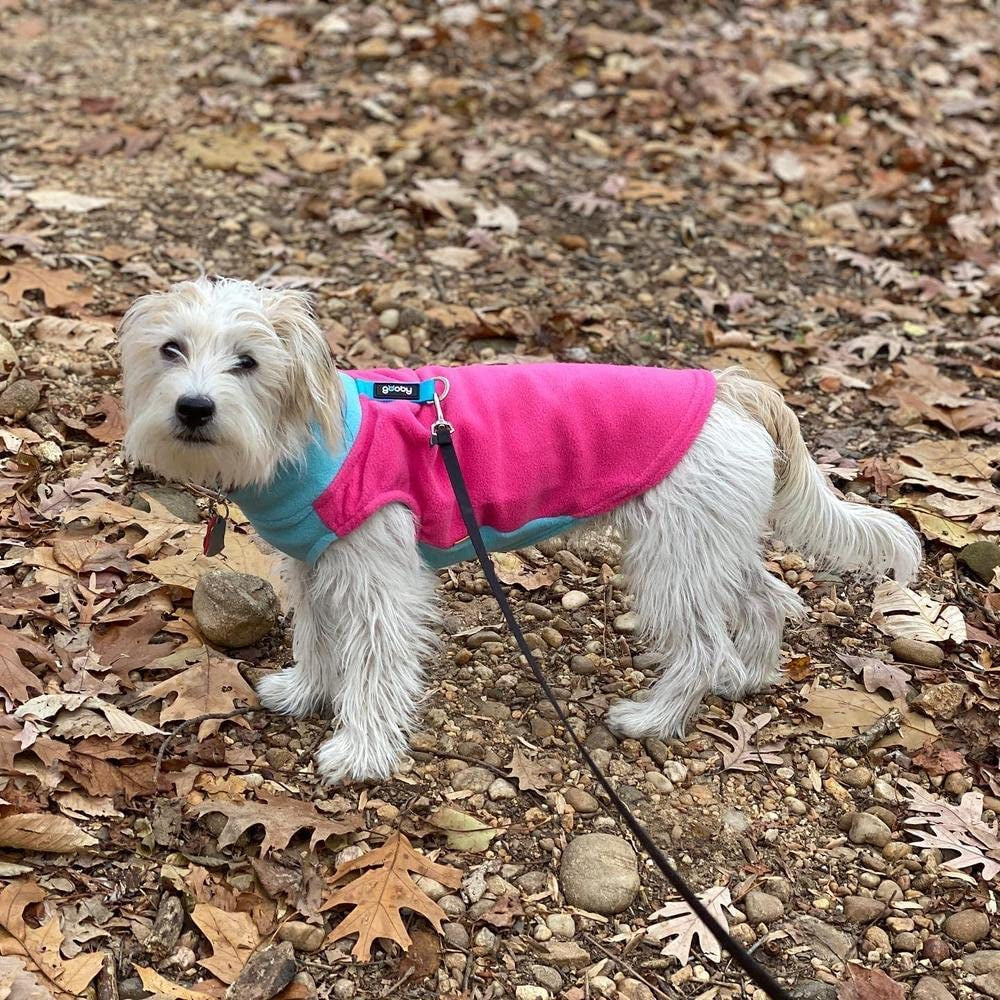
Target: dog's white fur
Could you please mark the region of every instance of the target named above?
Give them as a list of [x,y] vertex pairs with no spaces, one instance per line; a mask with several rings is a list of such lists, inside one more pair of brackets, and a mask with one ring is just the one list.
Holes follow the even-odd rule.
[[[702,432],[670,476],[605,519],[624,539],[624,562],[633,586],[643,636],[664,662],[662,672],[645,700],[617,702],[609,711],[609,723],[620,733],[638,738],[678,736],[708,690],[733,698],[764,688],[779,677],[779,650],[785,619],[800,617],[806,609],[794,591],[765,571],[761,544],[767,530],[829,566],[877,577],[891,570],[904,583],[916,573],[921,555],[917,536],[900,518],[887,511],[838,499],[809,455],[794,415],[774,389],[732,369],[720,374],[717,397]],[[336,444],[340,416],[339,389],[326,344],[304,296],[296,292],[262,289],[246,281],[199,279],[137,300],[121,323],[127,455],[165,477],[229,489],[268,482],[278,464],[302,454],[311,420]],[[294,614],[294,668],[269,675],[257,685],[262,704],[276,711],[298,716],[319,712],[339,718],[340,728],[318,751],[318,770],[326,780],[386,778],[402,760],[422,695],[422,665],[434,648],[435,577],[420,560],[413,517],[403,505],[390,505],[327,549],[315,568],[287,559]],[[206,444],[179,440],[174,404],[184,394],[208,395],[217,404]],[[183,344],[186,358],[167,360],[160,352],[167,340]],[[252,355],[258,367],[250,373],[233,370],[239,355]]]

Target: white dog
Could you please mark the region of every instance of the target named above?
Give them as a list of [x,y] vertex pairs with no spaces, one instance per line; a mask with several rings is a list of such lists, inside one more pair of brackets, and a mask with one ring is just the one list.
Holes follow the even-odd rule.
[[[620,534],[643,634],[664,663],[645,701],[619,701],[609,710],[609,725],[632,738],[678,736],[708,690],[734,698],[771,684],[779,675],[779,648],[785,621],[805,611],[799,597],[762,565],[762,540],[767,530],[830,566],[909,580],[920,565],[920,543],[905,522],[890,512],[838,499],[809,455],[795,417],[775,390],[735,370],[712,376],[635,367],[528,365],[437,369],[421,390],[419,373],[382,373],[391,382],[380,402],[360,397],[373,388],[336,371],[304,294],[203,277],[137,300],[121,323],[127,455],[165,477],[230,491],[260,532],[292,555],[287,565],[294,616],[294,668],[266,676],[257,687],[264,706],[293,716],[321,712],[339,719],[339,730],[318,750],[318,770],[326,780],[387,778],[405,753],[422,695],[422,663],[434,648],[434,564],[467,556],[467,546],[437,540],[432,532],[461,522],[426,436],[435,408],[412,401],[412,391],[445,393],[443,371],[453,371],[457,384],[443,402],[460,457],[488,463],[486,472],[469,476],[488,543],[506,548],[564,531],[572,521],[607,511],[603,521]],[[548,470],[549,506],[590,490],[592,476],[604,501],[561,511],[569,517],[534,519],[530,531],[505,532],[500,523],[511,497],[493,497],[512,476],[488,465],[493,450],[515,463],[514,481],[527,474],[526,454]],[[509,456],[508,423],[520,419],[521,398],[502,406],[481,395],[474,414],[460,372],[485,373],[522,394],[545,395],[544,379],[569,386],[559,407],[535,413],[534,396],[523,403],[540,432],[532,452]],[[424,451],[396,461],[385,448],[416,428]],[[650,406],[660,387],[681,419],[653,421]],[[612,444],[592,462],[581,450],[606,436]],[[544,422],[553,424],[569,445],[553,450]],[[605,379],[599,407],[584,387]],[[375,505],[364,494],[372,477],[381,484]],[[637,469],[636,480],[624,494],[615,485]],[[346,484],[329,497],[327,476]],[[615,425],[640,426],[629,439]],[[509,372],[532,372],[518,382]]]

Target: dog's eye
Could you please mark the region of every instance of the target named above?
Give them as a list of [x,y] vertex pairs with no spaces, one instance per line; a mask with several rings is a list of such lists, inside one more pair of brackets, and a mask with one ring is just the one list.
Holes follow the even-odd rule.
[[246,373],[253,370],[258,366],[256,361],[251,355],[240,355],[232,370],[237,372]]
[[171,361],[184,360],[184,355],[182,348],[176,341],[169,341],[161,346],[160,350],[161,356],[167,360]]

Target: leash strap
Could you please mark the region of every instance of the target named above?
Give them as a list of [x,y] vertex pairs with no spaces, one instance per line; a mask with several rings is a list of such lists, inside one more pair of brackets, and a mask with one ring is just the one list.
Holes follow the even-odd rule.
[[563,727],[598,782],[631,832],[674,889],[747,975],[772,1000],[791,1000],[788,993],[763,966],[754,959],[715,919],[681,876],[675,870],[593,760],[588,750],[576,735],[543,674],[515,618],[483,541],[452,438],[454,428],[444,420],[438,401],[435,397],[438,418],[432,427],[431,444],[438,447],[470,539],[494,597],[510,629],[536,680],[554,709]]

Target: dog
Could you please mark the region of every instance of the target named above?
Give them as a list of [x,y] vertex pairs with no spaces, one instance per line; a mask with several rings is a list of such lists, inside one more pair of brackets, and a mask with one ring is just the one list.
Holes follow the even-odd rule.
[[[295,716],[319,713],[339,719],[339,728],[317,751],[317,771],[325,781],[386,779],[398,767],[420,710],[423,665],[435,649],[435,561],[468,556],[467,541],[450,546],[458,508],[441,483],[440,461],[427,436],[437,410],[411,393],[433,394],[454,428],[459,459],[486,463],[488,473],[469,476],[478,514],[492,548],[511,548],[594,521],[619,533],[642,634],[663,665],[645,700],[620,700],[609,708],[608,723],[616,732],[639,739],[678,737],[708,691],[735,699],[776,682],[784,624],[806,612],[798,595],[763,566],[762,545],[768,531],[831,568],[908,581],[918,570],[922,549],[913,529],[891,512],[839,498],[809,455],[795,416],[777,390],[738,371],[678,373],[636,366],[500,365],[412,372],[388,371],[370,382],[336,371],[306,294],[229,279],[198,278],[137,299],[120,323],[127,457],[164,477],[228,491],[260,533],[288,553],[286,567],[293,618],[294,667],[264,676],[256,689],[265,708]],[[495,524],[521,502],[508,494],[522,484],[571,516],[533,519],[526,534]],[[393,456],[394,442],[416,434],[407,457]],[[542,464],[544,482],[529,474],[527,458]],[[531,440],[514,453],[509,439],[521,433]],[[506,467],[490,466],[494,452],[509,457]],[[657,416],[656,397],[665,398],[667,417]]]

